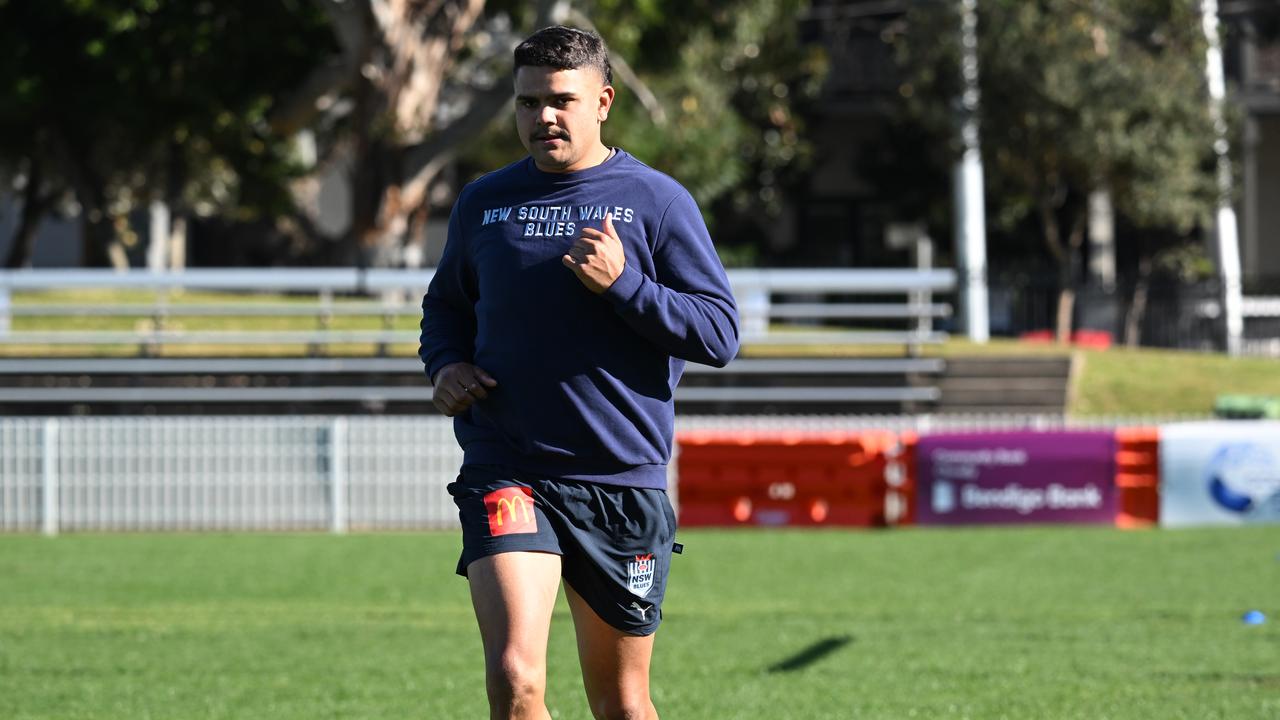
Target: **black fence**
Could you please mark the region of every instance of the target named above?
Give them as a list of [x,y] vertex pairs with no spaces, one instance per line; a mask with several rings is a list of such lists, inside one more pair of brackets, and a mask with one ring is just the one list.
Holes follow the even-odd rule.
[[[1072,329],[1108,332],[1116,345],[1132,341],[1141,346],[1216,351],[1225,349],[1225,332],[1220,285],[1215,281],[1184,283],[1169,281],[1155,281],[1142,285],[1123,283],[1112,288],[1084,287],[1076,290],[1072,319]],[[993,281],[990,290],[992,335],[1019,337],[1031,333],[1053,332],[1056,328],[1060,287],[1054,282],[1021,279],[1010,281]],[[1280,317],[1250,317],[1245,320],[1244,337],[1250,339],[1280,338]],[[1246,293],[1280,296],[1280,282],[1246,287]]]

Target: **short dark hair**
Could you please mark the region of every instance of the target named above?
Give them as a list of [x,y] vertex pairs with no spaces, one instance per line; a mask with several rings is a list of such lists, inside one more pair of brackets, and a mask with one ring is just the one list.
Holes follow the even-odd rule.
[[554,68],[558,70],[569,70],[587,67],[596,69],[607,85],[612,83],[612,72],[608,56],[608,51],[602,38],[596,33],[565,26],[553,26],[537,31],[514,49],[514,71],[525,66]]

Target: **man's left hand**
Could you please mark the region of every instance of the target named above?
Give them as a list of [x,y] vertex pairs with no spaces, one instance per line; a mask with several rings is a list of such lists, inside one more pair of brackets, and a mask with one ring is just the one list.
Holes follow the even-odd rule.
[[597,294],[602,293],[610,287],[621,274],[626,262],[623,245],[612,223],[611,215],[607,214],[604,219],[603,231],[585,227],[566,255],[562,257],[562,262],[573,271],[578,278],[588,289]]

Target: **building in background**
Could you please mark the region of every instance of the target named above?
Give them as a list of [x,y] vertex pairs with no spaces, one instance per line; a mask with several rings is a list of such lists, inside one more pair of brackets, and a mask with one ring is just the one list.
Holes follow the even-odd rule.
[[921,220],[910,199],[893,191],[902,183],[891,181],[882,174],[890,167],[898,167],[902,176],[915,174],[922,189],[947,193],[947,179],[933,177],[909,158],[887,158],[882,155],[900,144],[892,142],[894,109],[900,98],[900,80],[889,35],[894,24],[902,22],[908,5],[907,0],[816,0],[802,23],[802,37],[824,46],[830,67],[822,94],[806,119],[807,133],[814,148],[812,166],[792,191],[783,229],[770,234],[771,242],[765,253],[789,265],[884,266],[902,266],[911,263],[906,251],[890,248],[884,239],[888,224]]
[[1236,0],[1221,3],[1222,18],[1229,28],[1226,62],[1229,76],[1234,77],[1243,123],[1240,154],[1243,166],[1240,204],[1241,216],[1241,261],[1246,291],[1280,295],[1280,4],[1272,0]]

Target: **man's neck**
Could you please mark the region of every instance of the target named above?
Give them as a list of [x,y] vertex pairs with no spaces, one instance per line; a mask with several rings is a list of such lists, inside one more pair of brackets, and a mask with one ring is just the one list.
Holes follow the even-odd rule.
[[539,168],[546,172],[557,173],[564,173],[577,172],[592,168],[602,164],[610,159],[615,154],[615,149],[600,143],[600,145],[587,154],[593,159],[589,163],[578,166],[571,169],[555,169]]
[[593,152],[592,155],[595,159],[595,161],[579,169],[585,169],[602,164],[612,157],[614,149],[601,143]]

